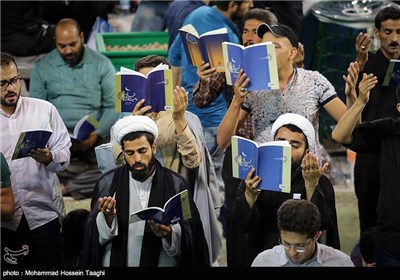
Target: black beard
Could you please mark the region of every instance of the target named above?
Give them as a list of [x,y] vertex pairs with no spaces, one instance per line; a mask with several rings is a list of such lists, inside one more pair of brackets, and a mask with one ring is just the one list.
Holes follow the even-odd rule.
[[12,93],[13,93],[17,95],[18,96],[17,100],[13,103],[9,103],[5,101],[8,94],[8,93],[4,96],[4,100],[2,97],[0,101],[0,102],[2,106],[9,107],[17,106],[16,105],[20,97],[21,89],[19,93],[20,94],[18,94],[14,92],[9,92]]
[[[131,170],[132,177],[133,179],[138,181],[143,182],[150,176],[153,171],[155,166],[154,161],[154,157],[153,155],[148,165],[146,165],[142,163],[135,163],[130,166],[128,165],[130,172]],[[136,170],[135,171],[134,166],[137,166],[146,167],[142,170]]]

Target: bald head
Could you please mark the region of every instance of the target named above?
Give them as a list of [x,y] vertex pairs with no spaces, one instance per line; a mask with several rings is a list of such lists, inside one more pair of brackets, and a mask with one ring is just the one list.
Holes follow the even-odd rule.
[[69,18],[64,18],[57,23],[55,27],[55,41],[57,49],[59,53],[63,59],[69,66],[73,67],[80,63],[82,59],[83,55],[83,51],[84,37],[83,33],[78,22],[73,19]]

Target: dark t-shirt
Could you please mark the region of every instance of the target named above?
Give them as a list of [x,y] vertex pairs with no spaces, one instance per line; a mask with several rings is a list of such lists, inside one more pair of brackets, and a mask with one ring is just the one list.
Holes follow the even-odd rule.
[[353,133],[353,140],[352,144],[346,146],[357,153],[369,152],[367,153],[375,153],[379,159],[380,183],[381,187],[380,190],[378,206],[378,233],[377,242],[389,242],[394,245],[393,250],[400,254],[400,213],[399,209],[400,201],[400,117],[395,118],[388,118],[367,122],[357,125]]

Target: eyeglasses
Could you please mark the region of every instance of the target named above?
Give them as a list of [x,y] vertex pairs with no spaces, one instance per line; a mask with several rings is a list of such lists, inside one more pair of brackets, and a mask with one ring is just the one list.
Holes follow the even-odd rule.
[[11,86],[15,87],[15,85],[19,82],[20,78],[19,76],[15,76],[15,77],[9,80],[2,80],[0,81],[1,89],[5,90],[6,89],[7,89],[9,85],[13,85]]
[[293,244],[286,243],[286,242],[281,240],[281,238],[279,238],[279,242],[285,249],[289,250],[293,247],[296,252],[301,253],[305,253],[308,248],[308,247],[314,239],[313,237],[309,242],[304,245],[301,246],[297,244],[291,245]]

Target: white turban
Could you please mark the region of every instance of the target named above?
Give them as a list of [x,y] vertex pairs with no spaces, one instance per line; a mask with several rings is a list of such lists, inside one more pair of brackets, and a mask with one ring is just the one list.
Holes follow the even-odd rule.
[[274,139],[277,130],[283,126],[289,124],[295,125],[296,126],[302,130],[306,137],[310,148],[314,147],[315,139],[315,131],[313,126],[309,120],[302,116],[298,114],[291,113],[287,113],[278,117],[275,122],[274,122],[272,127],[271,134],[272,138]]
[[135,116],[127,116],[118,120],[115,124],[112,130],[112,136],[111,138],[116,140],[120,144],[123,137],[129,133],[134,132],[147,132],[151,134],[157,139],[158,134],[158,129],[156,123],[150,118],[146,116]]

